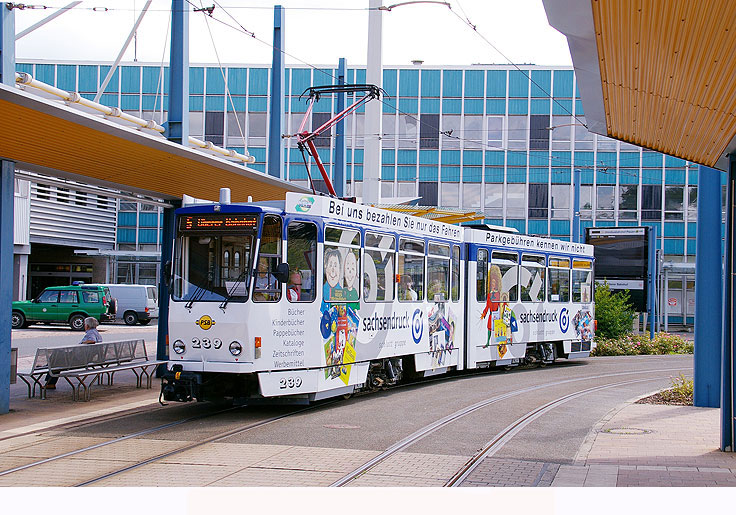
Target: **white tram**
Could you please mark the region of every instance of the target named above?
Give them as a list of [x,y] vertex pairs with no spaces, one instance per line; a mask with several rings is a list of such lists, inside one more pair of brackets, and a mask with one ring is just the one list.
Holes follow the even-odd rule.
[[397,383],[401,379],[490,366],[511,366],[533,361],[550,364],[557,358],[587,357],[594,346],[593,251],[589,245],[526,236],[486,227],[482,229],[452,225],[321,196],[287,193],[286,201],[245,204],[201,204],[177,210],[169,321],[169,362],[162,386],[163,399],[182,401],[230,397],[247,402],[257,399],[280,397],[291,402],[307,402]]

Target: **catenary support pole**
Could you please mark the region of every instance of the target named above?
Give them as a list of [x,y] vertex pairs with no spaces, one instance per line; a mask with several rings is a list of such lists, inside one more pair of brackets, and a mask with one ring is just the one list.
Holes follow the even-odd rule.
[[267,166],[268,174],[275,177],[283,178],[284,158],[284,147],[282,137],[284,122],[284,96],[285,70],[284,47],[285,43],[284,10],[281,5],[274,5],[274,25],[270,93],[269,130]]
[[[187,146],[189,134],[189,5],[185,0],[172,0],[172,26],[169,77],[169,119],[166,125],[166,135],[169,140]],[[171,261],[174,233],[174,209],[164,209],[164,214],[160,269],[159,320],[157,334],[157,359],[167,359],[168,351],[169,288],[163,280]],[[163,365],[157,372],[162,371]],[[180,202],[174,205],[181,206]]]
[[[0,414],[9,413],[11,351],[11,328],[10,323],[12,310],[14,225],[14,181],[15,165],[12,161],[0,160],[0,269],[4,273],[0,273],[0,314],[4,323],[0,324]],[[10,3],[0,3],[0,83],[10,86],[15,85],[15,34],[14,11]]]
[[169,78],[169,103],[168,120],[165,125],[167,138],[172,141],[188,147],[189,131],[189,3],[185,0],[172,0],[172,19]]
[[736,305],[733,301],[734,289],[734,279],[736,272],[734,264],[734,225],[736,213],[736,155],[732,154],[729,157],[729,165],[727,185],[726,220],[724,249],[723,300],[721,368],[721,396],[720,400],[721,412],[721,450],[734,452],[734,413],[736,413],[736,397],[734,389],[734,381],[736,369],[735,348],[733,343],[734,329],[734,309]]
[[[181,201],[170,202],[174,207],[164,209],[163,218],[161,248],[160,275],[161,279],[159,287],[159,317],[157,333],[157,346],[156,359],[161,360],[168,360],[168,314],[170,302],[170,284],[163,280],[164,277],[171,277],[171,264],[173,253],[173,246],[175,235],[175,221],[174,217],[176,208],[181,207]],[[159,367],[159,373],[166,369],[164,364]]]
[[[699,166],[698,175],[698,194],[696,238],[696,252],[694,354],[694,390],[693,405],[701,407],[719,407],[720,401],[721,346],[720,341],[722,305],[721,288],[722,277],[721,256],[721,172],[704,166]],[[687,281],[683,280],[683,301],[685,294]]]
[[[333,163],[334,163],[333,185],[338,197],[342,197],[345,195],[346,177],[346,151],[345,122],[342,118],[336,125],[335,129],[336,133],[334,138],[335,146]],[[346,84],[346,58],[340,58],[338,66],[337,80],[338,84]],[[346,103],[346,93],[337,93],[337,103],[336,112],[339,113],[345,109]]]
[[578,243],[581,241],[580,228],[580,192],[581,170],[575,169],[573,173],[574,183],[573,208],[572,237],[572,242]]
[[[374,204],[379,202],[380,194],[381,146],[382,103],[374,101],[366,104],[365,124],[363,184],[362,198],[364,204]],[[366,82],[380,87],[382,83],[382,12],[379,8],[383,4],[382,0],[369,0],[368,27],[368,38]]]
[[648,314],[650,333],[650,339],[654,339],[655,331],[656,301],[656,245],[657,235],[656,226],[649,226],[648,249]]

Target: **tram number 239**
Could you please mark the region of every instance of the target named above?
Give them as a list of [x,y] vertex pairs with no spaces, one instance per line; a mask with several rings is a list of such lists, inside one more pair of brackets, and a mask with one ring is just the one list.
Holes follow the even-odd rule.
[[288,389],[297,388],[301,387],[302,383],[302,379],[299,377],[283,377],[279,379],[279,388],[283,390],[284,389]]

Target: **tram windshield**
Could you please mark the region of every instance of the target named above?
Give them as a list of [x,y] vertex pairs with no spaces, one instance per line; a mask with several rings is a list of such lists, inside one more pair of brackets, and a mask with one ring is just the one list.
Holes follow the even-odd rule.
[[179,219],[178,236],[175,254],[173,276],[173,300],[191,303],[227,301],[232,302],[245,302],[248,297],[248,286],[251,273],[253,248],[258,220],[254,215],[208,214],[202,215],[183,216]]

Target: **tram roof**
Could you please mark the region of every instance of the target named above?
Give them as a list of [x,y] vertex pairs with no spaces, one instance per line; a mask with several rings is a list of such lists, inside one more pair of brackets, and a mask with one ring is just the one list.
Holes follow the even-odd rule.
[[153,136],[83,112],[55,101],[51,101],[0,83],[0,157],[17,162],[15,168],[107,187],[169,200],[180,199],[186,194],[193,194],[200,198],[218,199],[220,187],[230,187],[233,201],[283,199],[287,191],[307,192],[307,189],[254,170],[169,141],[159,136]]
[[708,2],[673,2],[669,0],[649,0],[645,2],[614,0],[543,0],[549,23],[567,37],[583,106],[586,125],[590,131],[722,170],[727,169],[727,155],[736,151],[736,82],[730,79],[736,74],[736,61],[732,57],[736,51],[736,21],[731,0],[712,0]]

